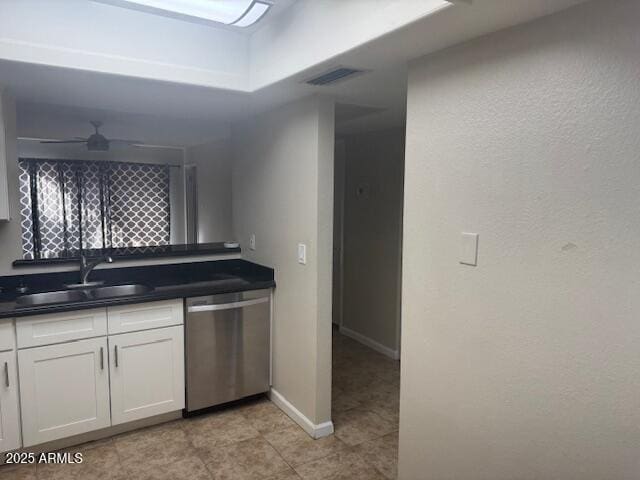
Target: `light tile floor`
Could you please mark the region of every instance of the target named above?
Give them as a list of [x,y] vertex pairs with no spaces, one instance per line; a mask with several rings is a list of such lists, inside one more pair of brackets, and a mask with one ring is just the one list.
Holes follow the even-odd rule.
[[334,331],[333,350],[333,403],[335,434],[319,440],[312,439],[266,398],[203,416],[180,420],[68,449],[84,453],[84,463],[74,465],[0,466],[0,480],[124,480],[179,479],[202,480],[383,480],[396,478],[397,460],[399,392],[399,364]]

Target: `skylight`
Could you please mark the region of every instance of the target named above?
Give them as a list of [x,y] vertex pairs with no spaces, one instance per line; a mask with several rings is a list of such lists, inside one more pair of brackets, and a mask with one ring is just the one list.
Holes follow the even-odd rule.
[[240,27],[247,27],[254,24],[264,16],[272,5],[272,0],[93,0],[99,2],[180,19],[218,23]]

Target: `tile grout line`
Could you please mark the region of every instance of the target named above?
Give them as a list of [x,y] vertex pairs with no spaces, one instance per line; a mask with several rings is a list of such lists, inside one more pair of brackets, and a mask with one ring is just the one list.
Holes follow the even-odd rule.
[[195,455],[198,459],[203,465],[206,472],[210,480],[214,480],[214,473],[210,470],[209,466],[203,457],[203,454],[199,448],[195,446],[190,435],[189,435],[188,431],[186,427],[187,426],[186,419],[182,418],[180,422],[180,427],[183,431],[186,437],[188,445],[192,448],[195,453]]
[[295,474],[299,476],[297,472],[293,466],[289,464],[289,463],[284,457],[281,452],[277,449],[275,445],[271,444],[261,431],[259,431],[259,434],[262,440],[266,442],[277,454],[281,459]]

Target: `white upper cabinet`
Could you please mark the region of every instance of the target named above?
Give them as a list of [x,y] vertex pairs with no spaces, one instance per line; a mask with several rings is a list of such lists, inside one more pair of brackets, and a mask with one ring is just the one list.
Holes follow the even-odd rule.
[[107,339],[103,337],[35,348],[30,348],[18,351],[23,440],[26,447],[110,426],[109,381]]
[[0,221],[5,221],[10,219],[10,213],[7,170],[8,154],[8,141],[10,140],[7,136],[7,123],[15,121],[15,105],[7,100],[7,93],[0,88]]
[[112,424],[116,425],[139,419],[182,409],[185,405],[184,362],[184,338],[182,325],[132,333],[109,336]]

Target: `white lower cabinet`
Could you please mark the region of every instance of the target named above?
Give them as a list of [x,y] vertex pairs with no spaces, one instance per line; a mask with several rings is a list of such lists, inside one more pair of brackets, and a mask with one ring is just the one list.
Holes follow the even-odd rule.
[[109,402],[109,376],[107,354],[107,339],[103,337],[47,346],[18,350],[23,441],[26,447],[111,426]]
[[[179,411],[185,407],[183,311],[182,299],[111,308],[20,318],[16,326],[18,335],[17,372],[13,323],[9,328],[0,321],[0,347],[12,350],[5,353],[0,350],[0,369],[8,369],[0,372],[0,452],[20,447],[20,417],[22,421],[22,444],[27,447],[165,413]],[[106,336],[108,331],[118,333]]]
[[16,354],[13,350],[0,353],[0,452],[3,452],[16,449],[21,446],[20,435],[18,391],[18,378],[16,364]]
[[177,326],[109,336],[112,423],[115,425],[151,416],[183,409],[185,402],[184,377],[184,341],[183,326]]

